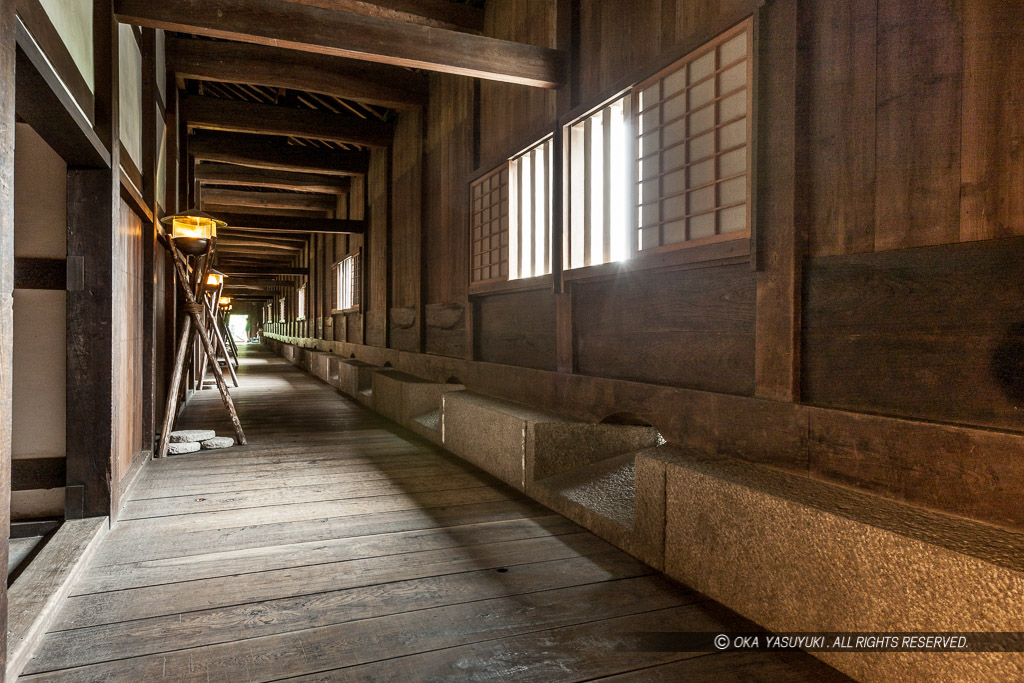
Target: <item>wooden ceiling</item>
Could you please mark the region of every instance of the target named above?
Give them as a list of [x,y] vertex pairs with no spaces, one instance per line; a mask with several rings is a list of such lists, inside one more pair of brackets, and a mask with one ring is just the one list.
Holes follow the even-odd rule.
[[241,289],[258,291],[283,284],[275,278],[303,275],[297,264],[311,233],[361,233],[365,230],[361,220],[349,220],[348,196],[354,181],[367,173],[370,149],[391,144],[397,111],[424,106],[428,96],[428,70],[549,88],[559,86],[564,69],[564,55],[558,51],[485,37],[483,0],[150,0],[114,0],[115,14],[120,22],[167,30],[166,62],[182,95],[180,112],[189,132],[187,146],[198,206],[230,223],[219,241],[217,267],[225,273],[252,276]]

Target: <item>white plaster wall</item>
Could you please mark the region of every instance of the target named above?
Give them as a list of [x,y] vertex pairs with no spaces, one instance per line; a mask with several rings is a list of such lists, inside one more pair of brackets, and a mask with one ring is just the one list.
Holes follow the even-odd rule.
[[133,30],[129,25],[119,24],[119,81],[120,109],[120,137],[123,148],[130,156],[137,168],[142,169],[142,105],[142,58],[138,43],[133,34]]
[[93,57],[94,52],[93,33],[93,0],[39,0],[53,25],[67,47],[74,61],[90,89],[95,93],[95,83]]

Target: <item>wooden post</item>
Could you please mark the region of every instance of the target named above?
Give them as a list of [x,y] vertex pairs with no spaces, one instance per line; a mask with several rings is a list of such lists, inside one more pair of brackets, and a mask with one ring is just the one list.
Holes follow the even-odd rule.
[[71,519],[92,516],[116,515],[118,504],[118,488],[115,481],[113,429],[113,323],[114,297],[124,294],[113,290],[113,238],[120,228],[120,177],[118,29],[114,20],[111,0],[96,0],[94,7],[95,112],[97,135],[110,151],[111,167],[100,169],[73,169],[68,172],[67,305],[67,445],[66,449],[67,479],[65,517]]
[[[15,80],[16,45],[15,36],[15,2],[2,2],[0,6],[0,572],[6,577],[8,562],[11,480],[12,399],[14,227],[14,204]],[[7,639],[7,590],[5,581],[0,583],[0,672],[6,671]]]
[[143,28],[142,53],[142,152],[143,198],[153,217],[153,221],[143,223],[143,309],[142,313],[143,327],[143,404],[142,427],[144,451],[153,451],[155,435],[156,393],[156,297],[155,289],[159,248],[154,221],[158,220],[157,173],[159,165],[158,152],[158,133],[156,121],[157,105],[156,101],[157,95],[156,78],[162,77],[156,71],[156,30]]

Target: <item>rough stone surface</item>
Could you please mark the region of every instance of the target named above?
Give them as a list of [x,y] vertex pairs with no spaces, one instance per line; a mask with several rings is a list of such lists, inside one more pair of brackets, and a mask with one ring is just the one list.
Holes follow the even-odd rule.
[[[666,463],[666,573],[773,631],[940,631],[1024,631],[1024,534],[990,527],[985,535],[970,533],[977,523],[888,501],[871,495],[745,463],[707,459]],[[820,658],[858,680],[1020,680],[1024,674],[1024,658],[1018,653],[818,653]]]
[[230,437],[216,437],[205,440],[201,443],[202,448],[207,449],[217,449],[228,448],[234,445],[234,439]]
[[178,455],[192,453],[199,451],[201,448],[200,442],[172,442],[168,444],[168,453],[171,455]]
[[340,358],[336,360],[332,359],[331,375],[333,385],[352,398],[358,398],[362,390],[371,388],[373,373],[383,368],[359,360]]
[[215,430],[179,430],[171,433],[169,439],[169,443],[198,443],[217,436]]
[[547,421],[534,423],[527,437],[527,473],[535,480],[580,469],[609,458],[655,446],[662,442],[661,435],[652,427],[639,426]]

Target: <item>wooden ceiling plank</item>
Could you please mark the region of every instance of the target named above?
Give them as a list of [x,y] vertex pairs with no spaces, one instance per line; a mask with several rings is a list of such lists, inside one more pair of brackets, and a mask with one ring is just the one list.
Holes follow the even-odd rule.
[[303,4],[364,15],[390,19],[439,28],[478,33],[482,32],[484,25],[484,9],[469,5],[443,0],[289,0]]
[[217,205],[262,208],[273,208],[333,212],[337,206],[336,196],[305,193],[247,191],[207,187],[202,190],[201,195],[202,202]]
[[189,0],[115,0],[115,15],[122,23],[335,56],[545,88],[558,88],[564,81],[565,53],[547,48],[376,17],[364,16],[278,0],[209,0],[199,3]]
[[416,108],[427,104],[428,81],[425,75],[394,67],[262,45],[169,37],[167,45],[167,65],[178,77],[196,80],[247,84],[320,93],[360,102],[398,109]]
[[187,104],[186,119],[189,127],[207,130],[264,135],[292,136],[343,143],[382,147],[389,145],[393,137],[394,127],[390,123],[341,115],[327,111],[280,106],[255,102],[235,101],[212,97],[190,97]]
[[222,212],[216,216],[227,222],[234,231],[249,229],[278,231],[279,232],[318,233],[359,234],[365,233],[365,224],[363,220],[306,218],[234,213],[226,213]]

